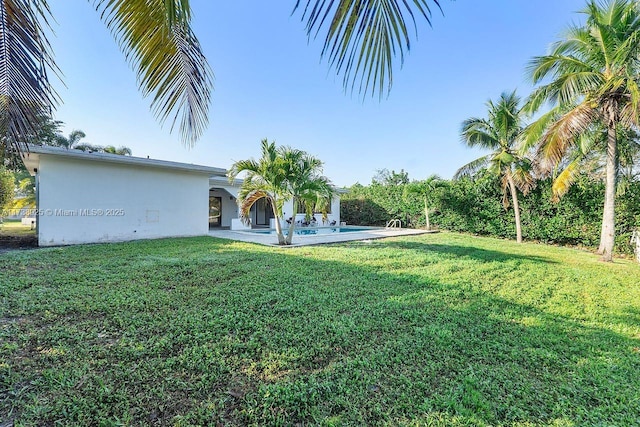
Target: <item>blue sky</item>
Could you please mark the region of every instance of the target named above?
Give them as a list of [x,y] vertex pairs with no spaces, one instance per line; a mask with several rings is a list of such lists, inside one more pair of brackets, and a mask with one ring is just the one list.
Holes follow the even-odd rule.
[[194,28],[216,76],[208,131],[194,148],[184,148],[177,132],[170,135],[168,123],[162,129],[149,110],[149,102],[138,93],[135,75],[89,2],[53,1],[55,35],[50,38],[65,85],[52,79],[63,101],[54,117],[65,122],[64,133],[80,128],[87,133],[86,142],[102,145],[126,145],[138,156],[223,167],[229,167],[234,161],[259,156],[261,138],[308,151],[325,162],[325,174],[338,186],[348,186],[358,182],[367,184],[378,169],[407,170],[411,179],[422,179],[435,173],[449,179],[459,167],[482,154],[467,148],[459,142],[459,124],[468,117],[485,116],[485,102],[515,88],[524,97],[531,89],[524,68],[532,56],[544,54],[570,22],[578,22],[586,0],[441,0],[444,16],[436,12],[432,28],[422,25],[403,66],[395,69],[393,92],[381,101],[344,93],[341,81],[320,58],[322,39],[308,41],[299,14],[290,15],[295,1],[230,1],[192,0]]

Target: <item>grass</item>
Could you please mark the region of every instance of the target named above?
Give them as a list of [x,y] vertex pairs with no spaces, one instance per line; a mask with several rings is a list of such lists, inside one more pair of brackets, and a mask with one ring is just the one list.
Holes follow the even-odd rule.
[[31,229],[31,226],[27,225],[22,225],[21,220],[12,220],[4,219],[0,224],[0,236],[14,236],[35,235],[35,230]]
[[468,426],[503,425],[526,426],[640,425],[640,266],[624,259],[607,265],[586,251],[445,233],[436,234],[284,250],[209,238],[174,239],[10,252],[0,256],[0,418],[21,425],[399,425]]

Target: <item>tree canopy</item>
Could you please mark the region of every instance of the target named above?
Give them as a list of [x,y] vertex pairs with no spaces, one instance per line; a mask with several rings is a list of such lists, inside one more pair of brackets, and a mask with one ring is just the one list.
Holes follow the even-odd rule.
[[[640,7],[637,1],[615,0],[600,2],[590,0],[582,12],[586,17],[586,23],[569,26],[563,38],[553,45],[549,54],[534,58],[529,65],[529,73],[534,83],[541,85],[534,90],[528,102],[528,109],[535,112],[544,102],[550,102],[553,108],[539,119],[530,130],[529,143],[538,145],[538,157],[543,168],[550,172],[568,156],[596,150],[606,153],[606,185],[600,249],[604,260],[611,262],[615,239],[615,196],[618,173],[618,132],[636,128],[640,123],[640,95],[638,59],[640,55]],[[556,185],[556,194],[560,194],[570,181],[571,169],[578,165],[570,161],[564,173],[558,176],[566,185]],[[605,137],[588,138],[599,128],[605,129]]]

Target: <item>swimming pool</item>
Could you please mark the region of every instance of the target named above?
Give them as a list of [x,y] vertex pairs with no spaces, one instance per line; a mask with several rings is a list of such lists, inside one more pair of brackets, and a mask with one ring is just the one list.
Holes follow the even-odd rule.
[[[294,235],[300,236],[311,235],[327,235],[341,233],[357,232],[377,230],[373,227],[342,227],[312,227],[296,228],[294,231]],[[276,235],[276,231],[271,229],[269,230],[265,230],[251,231],[251,233],[267,235]],[[288,233],[288,228],[283,230],[283,232],[286,236]]]

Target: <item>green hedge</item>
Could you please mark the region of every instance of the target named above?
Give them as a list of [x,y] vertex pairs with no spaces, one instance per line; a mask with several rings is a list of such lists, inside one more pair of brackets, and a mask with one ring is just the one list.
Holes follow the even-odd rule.
[[[594,248],[599,244],[604,194],[604,185],[600,182],[584,177],[571,187],[568,193],[557,202],[552,201],[551,180],[540,181],[527,196],[520,194],[521,215],[524,239],[567,245],[581,245]],[[489,176],[474,181],[467,179],[446,182],[431,195],[432,203],[431,223],[442,229],[508,238],[515,238],[514,212],[511,206],[507,209],[503,208],[501,188],[498,181]],[[341,219],[351,224],[383,226],[391,219],[397,218],[402,220],[405,227],[424,227],[423,201],[417,196],[404,196],[404,185],[384,185],[375,183],[369,186],[355,185],[341,199]],[[616,198],[616,252],[621,253],[634,253],[629,239],[633,229],[640,227],[640,182],[633,182]]]

